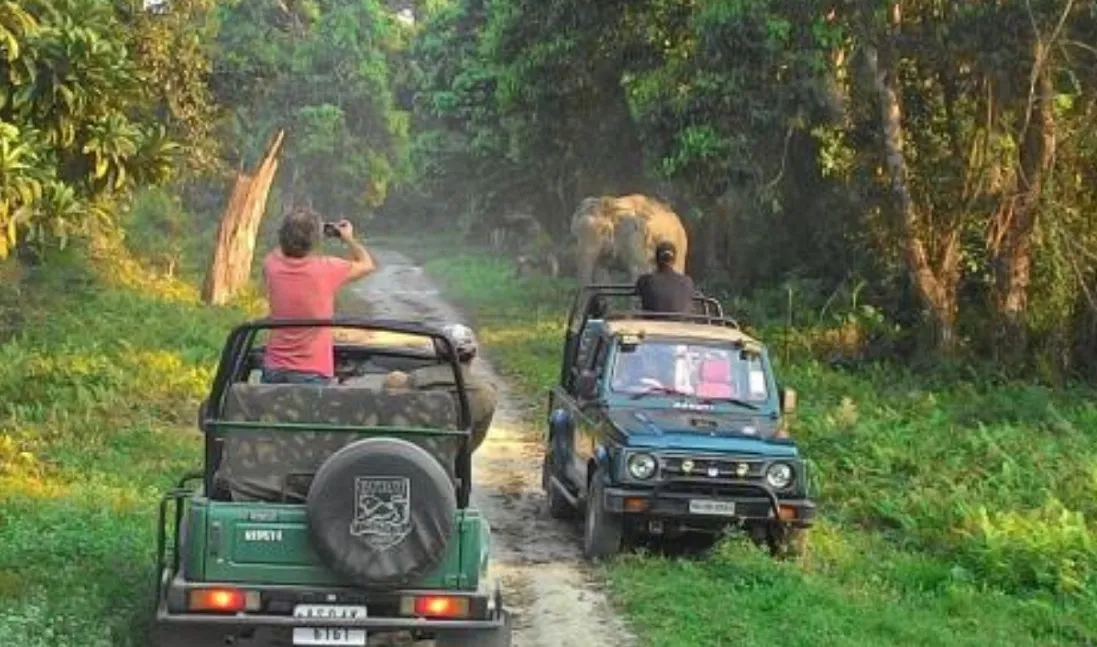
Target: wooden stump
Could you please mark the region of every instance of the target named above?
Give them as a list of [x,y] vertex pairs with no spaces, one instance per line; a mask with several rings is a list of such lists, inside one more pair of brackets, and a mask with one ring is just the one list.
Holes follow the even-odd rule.
[[259,225],[264,214],[270,189],[278,167],[278,157],[284,138],[284,131],[279,131],[267,146],[266,153],[253,174],[238,172],[218,229],[216,243],[203,285],[202,300],[206,303],[214,305],[224,305],[245,285],[249,279]]

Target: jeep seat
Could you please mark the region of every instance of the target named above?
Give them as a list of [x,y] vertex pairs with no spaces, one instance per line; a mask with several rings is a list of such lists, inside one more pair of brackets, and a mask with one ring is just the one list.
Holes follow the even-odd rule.
[[700,383],[697,389],[697,396],[707,398],[729,398],[735,395],[733,387],[730,382],[731,376],[730,360],[706,359],[700,365]]
[[[455,478],[456,461],[460,440],[458,436],[401,435],[398,430],[410,428],[458,429],[458,412],[453,396],[443,392],[387,391],[351,386],[300,384],[261,384],[235,383],[227,391],[223,418],[229,421],[330,424],[363,427],[391,427],[394,431],[382,435],[400,436],[424,449],[440,463],[451,479]],[[267,429],[230,429],[224,431],[221,462],[216,478],[230,493],[233,501],[305,501],[312,477],[329,456],[348,444],[377,434]]]

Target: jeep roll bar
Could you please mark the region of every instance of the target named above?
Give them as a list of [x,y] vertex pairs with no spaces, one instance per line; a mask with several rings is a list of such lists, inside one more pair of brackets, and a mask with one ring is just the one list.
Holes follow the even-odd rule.
[[[464,508],[468,505],[471,489],[471,452],[469,447],[472,431],[471,411],[463,375],[455,348],[451,341],[440,329],[422,324],[378,318],[340,316],[327,319],[292,319],[266,318],[249,321],[234,327],[230,332],[224,345],[208,397],[200,415],[200,428],[204,432],[205,467],[203,477],[205,492],[210,493],[214,488],[214,474],[220,463],[223,436],[220,427],[230,426],[221,419],[226,395],[231,384],[243,377],[256,337],[260,331],[282,328],[322,327],[380,331],[425,337],[432,339],[433,357],[445,360],[453,371],[458,399],[458,424],[462,431],[458,459],[455,471],[461,485],[457,495],[459,505]],[[425,356],[417,353],[404,353],[420,357]]]
[[[569,368],[577,351],[577,337],[590,317],[592,303],[604,297],[639,297],[635,284],[590,284],[580,288],[576,293],[569,311],[565,336],[564,353],[560,375],[560,384],[568,384]],[[725,317],[721,303],[714,298],[706,295],[700,291],[695,291],[692,301],[702,311],[698,313],[659,313],[643,311],[636,311],[632,308],[614,313],[602,313],[601,318],[607,320],[630,318],[647,319],[716,325],[733,328],[739,328],[738,321]]]
[[718,317],[698,314],[653,312],[649,311],[626,311],[617,313],[611,313],[604,316],[602,320],[609,321],[628,319],[644,319],[658,321],[693,323],[720,326],[739,330],[740,326],[736,320],[729,317]]
[[[576,313],[582,313],[581,317],[585,319],[590,306],[590,302],[599,297],[635,297],[639,296],[636,286],[631,284],[591,284],[582,287],[575,295],[569,314],[569,331],[578,332],[574,325],[576,321]],[[700,291],[695,291],[693,298],[694,303],[702,308],[701,316],[724,319],[724,313],[721,304],[715,299],[706,295]]]

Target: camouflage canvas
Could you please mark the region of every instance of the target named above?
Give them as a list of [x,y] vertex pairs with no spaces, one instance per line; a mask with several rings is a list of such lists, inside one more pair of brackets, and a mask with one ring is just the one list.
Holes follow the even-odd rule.
[[[458,417],[453,397],[441,392],[383,391],[368,388],[303,384],[257,384],[237,383],[227,393],[224,418],[230,421],[333,424],[337,425],[391,427],[394,431],[385,435],[401,437],[424,448],[453,476],[460,440],[453,436],[401,435],[395,430],[413,428],[457,429]],[[327,458],[344,446],[370,434],[263,429],[229,430],[225,431],[221,465],[217,477],[237,501],[267,501],[304,500],[311,477]]]

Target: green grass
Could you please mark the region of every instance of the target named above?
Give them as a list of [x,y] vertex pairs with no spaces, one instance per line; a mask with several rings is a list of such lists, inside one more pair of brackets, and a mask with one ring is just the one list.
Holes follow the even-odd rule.
[[137,265],[119,256],[95,273],[86,270],[86,261],[59,262],[18,283],[8,275],[0,284],[0,645],[30,647],[144,647],[153,601],[156,508],[160,495],[184,473],[201,467],[201,446],[193,421],[228,329],[245,316],[241,310],[205,308],[196,302],[194,286],[146,276]]
[[[820,645],[1078,645],[1097,640],[1097,549],[1093,521],[1097,516],[1097,401],[1094,390],[1082,387],[1053,391],[1032,385],[964,381],[880,364],[849,372],[829,367],[800,348],[788,364],[777,363],[782,379],[800,393],[800,407],[792,429],[813,466],[823,518],[813,534],[810,555],[797,563],[777,563],[734,538],[705,560],[629,556],[605,570],[617,601],[648,644],[661,646],[805,644]],[[557,377],[563,318],[572,291],[569,281],[512,279],[510,263],[481,254],[461,253],[416,241],[416,256],[429,259],[425,268],[474,319],[489,354],[526,395],[540,399]],[[760,326],[763,339],[775,339],[777,331]]]

